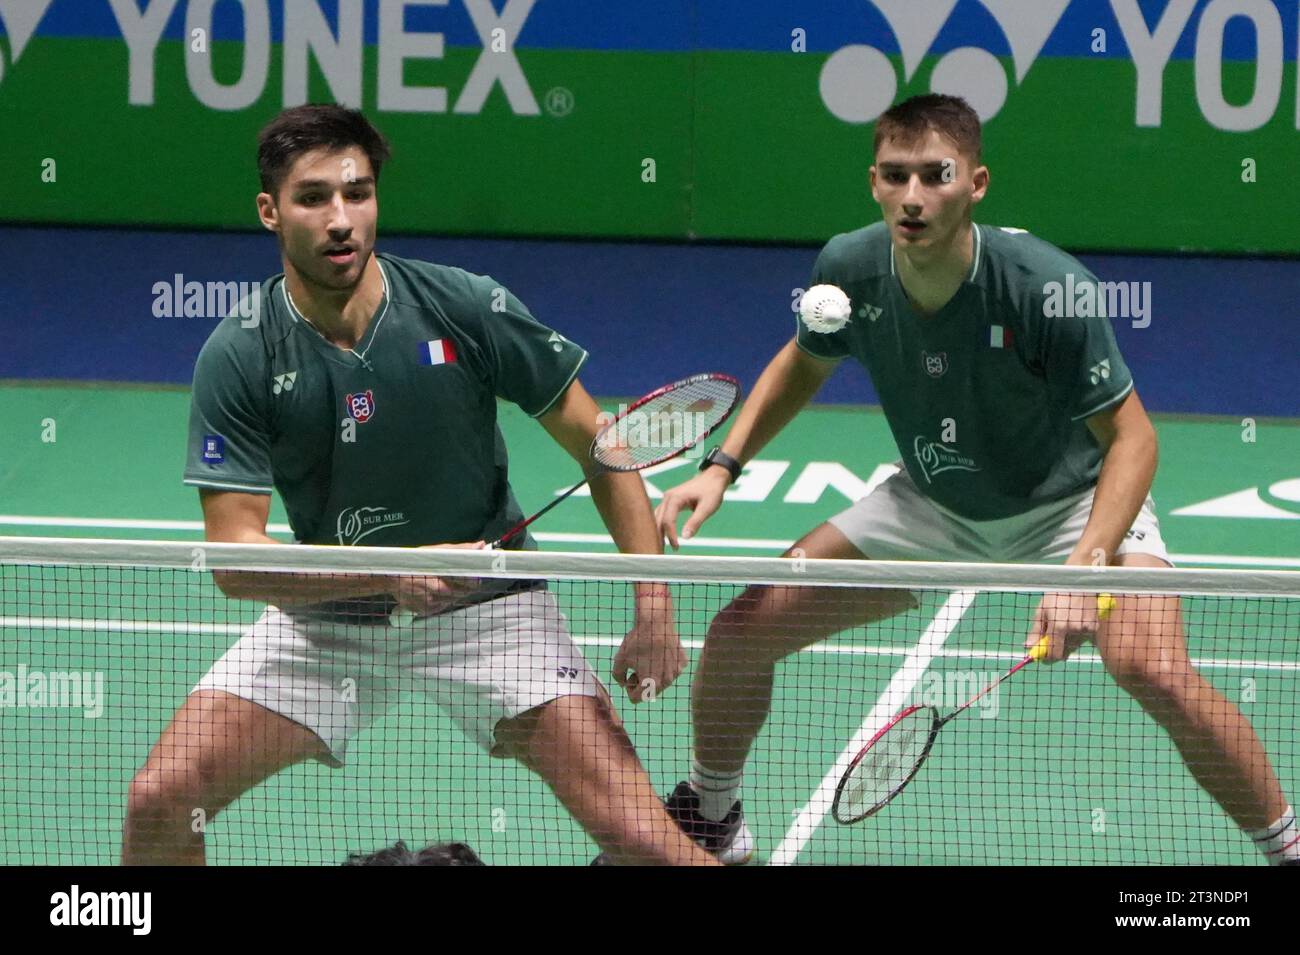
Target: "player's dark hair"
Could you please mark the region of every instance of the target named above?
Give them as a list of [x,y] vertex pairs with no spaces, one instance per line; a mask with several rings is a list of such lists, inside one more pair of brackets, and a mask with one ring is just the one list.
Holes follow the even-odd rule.
[[399,840],[395,845],[368,854],[352,853],[342,864],[346,866],[480,866],[485,865],[470,846],[460,842],[430,844],[417,853],[411,851],[404,841]]
[[342,150],[352,146],[360,147],[369,158],[376,184],[382,167],[391,154],[390,144],[360,111],[333,104],[308,104],[285,109],[261,130],[258,139],[258,168],[262,190],[278,198],[278,191],[293,162],[304,153],[316,149]]
[[883,143],[893,141],[908,145],[914,143],[932,129],[953,141],[963,153],[973,157],[978,165],[982,158],[982,135],[979,117],[966,101],[959,97],[941,94],[926,94],[913,97],[894,105],[877,120],[874,133],[873,154],[878,153]]

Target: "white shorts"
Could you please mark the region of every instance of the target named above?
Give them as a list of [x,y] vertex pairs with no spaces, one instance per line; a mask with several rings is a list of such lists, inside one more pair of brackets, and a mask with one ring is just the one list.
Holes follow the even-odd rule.
[[270,607],[213,666],[193,690],[221,690],[258,704],[312,730],[329,750],[328,763],[342,766],[349,740],[380,717],[404,693],[422,694],[439,707],[490,754],[494,751],[496,724],[557,698],[572,695],[609,697],[572,639],[554,596],[546,590],[529,590],[492,599],[457,611],[413,621],[404,626],[342,624],[322,621]]
[[[959,516],[921,494],[900,462],[898,472],[888,477],[860,500],[828,521],[867,557],[874,559],[1025,563],[1061,563],[1068,558],[1083,534],[1092,509],[1093,490],[1043,505],[1011,518],[978,521]],[[1116,554],[1148,554],[1172,565],[1160,533],[1152,499],[1148,496]]]

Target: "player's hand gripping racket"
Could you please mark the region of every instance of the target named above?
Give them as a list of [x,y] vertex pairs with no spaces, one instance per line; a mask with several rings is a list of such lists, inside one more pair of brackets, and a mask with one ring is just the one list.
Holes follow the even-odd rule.
[[488,547],[497,549],[588,483],[590,479],[606,471],[635,472],[668,461],[696,445],[723,424],[733,411],[741,395],[738,380],[725,374],[711,373],[692,376],[662,387],[632,403],[596,434],[589,451],[594,467],[582,480],[534,514],[508,530]]
[[[1044,635],[1026,657],[947,716],[941,717],[936,708],[925,705],[914,705],[906,708],[882,728],[855,757],[838,784],[832,806],[833,817],[840,823],[849,824],[858,822],[881,810],[911,782],[930,753],[939,730],[951,720],[1029,663],[1041,660],[1047,653],[1050,637]],[[1110,594],[1099,594],[1097,598],[1098,620],[1105,620],[1117,605]]]

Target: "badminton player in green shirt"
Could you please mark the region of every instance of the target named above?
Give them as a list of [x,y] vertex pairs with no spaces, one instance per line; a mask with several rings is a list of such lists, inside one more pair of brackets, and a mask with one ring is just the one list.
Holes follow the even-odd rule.
[[[1098,281],[1077,260],[1023,230],[973,224],[970,213],[989,188],[977,115],[959,98],[929,94],[896,105],[877,121],[871,187],[884,221],[831,239],[816,261],[809,286],[834,285],[849,299],[848,323],[801,322],[798,333],[767,366],[724,443],[698,476],[666,493],[656,513],[661,531],[676,547],[678,514],[693,511],[682,532],[689,537],[721,505],[725,488],[815,393],[841,360],[852,357],[868,369],[902,458],[897,472],[848,509],[806,535],[791,551],[805,557],[1034,562],[1150,567],[1170,566],[1149,494],[1157,460],[1156,435],[1118,350],[1107,318],[1086,306],[1063,315],[1062,294],[1083,303]],[[1040,600],[1026,646],[1050,634],[1049,662],[1064,659],[1084,640],[1094,641],[1108,672],[1171,737],[1192,774],[1272,863],[1300,860],[1295,818],[1257,735],[1239,710],[1200,676],[1189,658],[1179,600],[1174,596],[1119,596],[1117,609],[1100,622],[1095,596],[1053,593]],[[752,587],[712,622],[693,687],[695,758],[690,777],[668,800],[674,817],[726,863],[745,862],[755,851],[739,798],[743,763],[768,713],[780,659],[848,627],[888,618],[914,606],[908,593],[872,590]]]
[[[261,223],[278,237],[284,272],[262,284],[252,319],[232,314],[217,327],[200,353],[195,372],[185,482],[199,489],[208,541],[275,543],[265,532],[272,488],[281,494],[298,542],[347,546],[484,546],[523,518],[509,485],[506,449],[495,418],[498,397],[518,405],[581,463],[597,430],[599,410],[576,378],[587,352],[534,319],[519,300],[486,276],[375,252],[378,180],[388,144],[360,113],[331,105],[287,109],[262,132],[259,149]],[[241,794],[291,764],[311,759],[341,766],[350,740],[405,693],[422,693],[492,756],[518,759],[542,778],[613,862],[717,864],[669,819],[612,708],[604,688],[571,639],[554,597],[535,581],[228,572],[216,576],[227,596],[269,604],[263,615],[199,680],[131,783],[122,860],[139,864],[196,864],[204,862],[204,836],[191,825],[197,808],[209,822]],[[615,671],[634,703],[648,685],[666,689],[685,665],[665,587],[637,584],[634,625],[615,658]],[[594,501],[621,551],[658,552],[662,546],[640,477],[610,473],[592,480]],[[414,623],[397,627],[395,609],[416,615]],[[511,546],[535,546],[523,534]]]

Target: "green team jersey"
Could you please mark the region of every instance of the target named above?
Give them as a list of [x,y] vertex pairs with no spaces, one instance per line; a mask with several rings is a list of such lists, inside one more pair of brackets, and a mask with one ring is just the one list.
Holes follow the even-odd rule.
[[[233,315],[220,322],[200,352],[195,371],[184,482],[201,488],[282,495],[296,540],[313,544],[407,546],[494,539],[523,517],[508,482],[508,455],[497,422],[497,397],[508,400],[536,418],[551,408],[575,378],[588,353],[535,320],[522,303],[493,280],[454,268],[380,254],[378,260],[386,292],[361,341],[350,351],[331,344],[293,308],[281,273],[261,285],[257,324]],[[535,547],[527,535],[518,535],[509,546]]]
[[1134,388],[1131,376],[1118,351],[1109,321],[1098,307],[1097,280],[1078,260],[1024,231],[974,225],[972,266],[958,292],[939,312],[925,319],[913,309],[896,272],[893,245],[885,223],[835,236],[819,254],[809,285],[838,285],[852,300],[851,321],[836,333],[816,333],[799,321],[797,344],[808,353],[823,359],[855,358],[867,368],[910,477],[927,497],[961,516],[977,520],[1004,518],[1082,491],[1096,483],[1103,456],[1084,419],[1120,402]]

